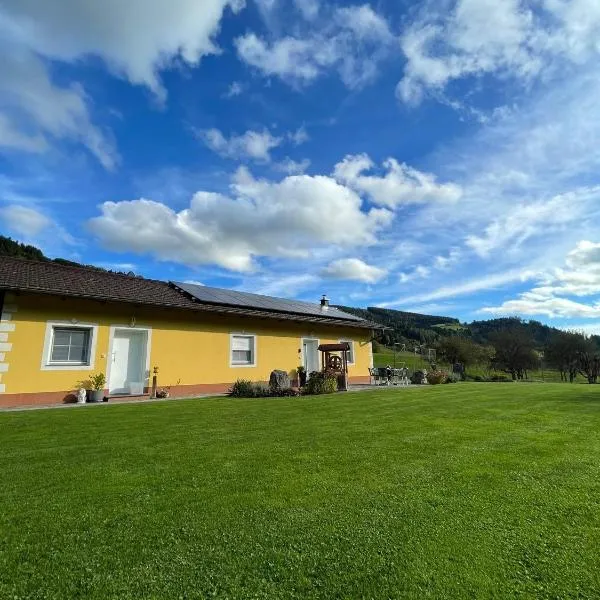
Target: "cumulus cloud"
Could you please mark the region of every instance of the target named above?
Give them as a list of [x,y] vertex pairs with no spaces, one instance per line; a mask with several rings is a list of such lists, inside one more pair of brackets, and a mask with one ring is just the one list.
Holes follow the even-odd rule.
[[416,170],[403,163],[399,163],[394,159],[389,159],[382,164],[385,172],[382,176],[364,174],[374,169],[376,165],[366,154],[347,157],[334,167],[334,177],[339,181],[363,194],[367,194],[372,201],[378,205],[392,207],[409,204],[420,204],[439,201],[446,202],[455,202],[461,198],[462,190],[458,185],[451,183],[438,183],[434,175]]
[[238,136],[234,135],[227,139],[220,130],[214,128],[208,130],[196,131],[198,138],[209,148],[221,156],[234,159],[240,159],[249,158],[257,161],[270,162],[271,159],[270,150],[278,146],[283,142],[283,138],[273,136],[268,130],[258,131],[247,131],[243,134]]
[[331,70],[337,71],[345,85],[350,88],[359,88],[375,78],[381,61],[388,55],[395,39],[384,17],[374,12],[370,5],[339,7],[331,11],[327,18],[322,18],[318,27],[279,37],[271,41],[260,37],[251,32],[239,38],[235,42],[239,58],[265,75],[278,77],[295,85],[307,85]]
[[321,276],[333,279],[357,281],[367,283],[376,283],[382,279],[387,275],[387,270],[370,265],[359,259],[355,258],[347,258],[333,261],[320,272]]
[[196,65],[203,56],[220,52],[214,40],[226,7],[238,12],[244,5],[244,0],[204,0],[200,3],[195,0],[159,0],[149,3],[145,0],[108,0],[100,4],[95,0],[63,0],[58,7],[43,0],[5,0],[0,9],[0,22],[3,31],[12,32],[14,41],[48,58],[68,62],[74,62],[90,56],[100,57],[115,74],[125,77],[133,83],[147,86],[161,97],[165,94],[158,73],[178,60],[190,65]]
[[375,244],[377,231],[391,223],[392,213],[384,209],[364,209],[359,195],[328,177],[300,175],[287,177],[278,182],[256,179],[243,167],[235,176],[229,196],[201,191],[195,194],[188,208],[178,212],[161,203],[145,199],[117,202],[105,202],[101,207],[101,215],[88,221],[90,230],[106,246],[114,250],[151,254],[160,259],[192,265],[212,263],[234,271],[250,271],[255,268],[255,257],[309,257],[323,247],[351,248]]
[[135,84],[147,86],[161,102],[167,96],[160,80],[160,71],[177,63],[196,65],[204,55],[220,52],[214,41],[226,8],[237,11],[243,7],[243,0],[159,0],[148,3],[144,0],[108,0],[99,4],[96,0],[62,0],[59,5],[42,0],[5,0],[0,7],[0,94],[2,98],[1,118],[2,146],[21,151],[38,152],[47,149],[50,140],[66,140],[84,144],[106,168],[112,169],[119,160],[110,137],[94,124],[92,102],[81,85],[59,85],[53,78],[48,61],[73,64],[97,56],[115,74]]
[[582,62],[600,50],[597,40],[600,29],[600,5],[596,2],[585,0],[566,2],[559,0],[536,1],[532,0],[457,0],[448,7],[447,3],[428,2],[422,9],[419,18],[408,26],[401,37],[401,47],[407,61],[403,77],[396,92],[404,102],[417,104],[428,90],[439,91],[444,89],[449,82],[467,77],[489,74],[512,78],[526,83],[537,77],[552,74],[553,70],[562,68],[561,62]]

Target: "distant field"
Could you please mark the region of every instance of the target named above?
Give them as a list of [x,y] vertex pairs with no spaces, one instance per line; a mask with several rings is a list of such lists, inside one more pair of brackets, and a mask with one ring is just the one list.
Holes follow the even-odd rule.
[[[383,352],[373,353],[374,367],[398,366],[396,367],[406,366],[412,371],[419,369],[430,369],[429,362],[425,360],[422,355],[416,355],[411,352],[398,352],[394,355],[393,350],[388,350]],[[552,383],[560,383],[560,373],[552,369],[530,371],[528,374],[531,381],[536,381]],[[475,365],[468,368],[468,374],[472,376],[478,375],[484,377],[488,377],[492,375],[508,376],[506,373],[491,371],[479,365]],[[438,361],[438,367],[450,371],[451,367],[442,361]],[[583,377],[577,379],[577,383],[586,383]]]
[[600,598],[600,386],[505,384],[465,384],[407,389],[388,389],[315,398],[236,400],[227,398],[0,413],[0,599],[237,599],[319,599],[342,598],[557,599]]

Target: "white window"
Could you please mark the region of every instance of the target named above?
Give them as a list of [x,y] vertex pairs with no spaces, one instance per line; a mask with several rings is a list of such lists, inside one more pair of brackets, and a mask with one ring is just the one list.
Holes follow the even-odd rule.
[[352,366],[355,362],[354,347],[354,342],[351,340],[344,339],[339,341],[342,343],[347,342],[350,346],[350,350],[346,353],[347,357],[347,363]]
[[239,366],[243,367],[254,366],[256,365],[256,336],[245,334],[231,334],[231,366]]
[[59,323],[48,323],[47,327],[42,360],[42,370],[52,369],[59,370],[88,370],[93,368],[97,326],[85,324]]

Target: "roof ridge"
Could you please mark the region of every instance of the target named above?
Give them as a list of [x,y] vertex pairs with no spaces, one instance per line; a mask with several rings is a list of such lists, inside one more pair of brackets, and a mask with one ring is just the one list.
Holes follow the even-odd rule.
[[153,282],[168,285],[167,281],[145,277],[137,274],[130,275],[129,273],[118,271],[112,271],[95,265],[75,264],[64,264],[56,260],[69,260],[67,259],[55,259],[49,258],[45,260],[34,259],[7,255],[0,255],[0,261],[5,260],[11,260],[17,262],[47,266],[63,269],[87,271],[97,274],[111,276],[128,277],[132,279],[142,279],[148,282]]

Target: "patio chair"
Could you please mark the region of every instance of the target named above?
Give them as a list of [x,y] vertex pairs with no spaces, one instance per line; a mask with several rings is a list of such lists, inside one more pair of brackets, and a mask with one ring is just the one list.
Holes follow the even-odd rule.
[[372,385],[377,385],[378,379],[378,370],[375,368],[369,368],[368,370],[369,372],[370,382],[368,382]]

